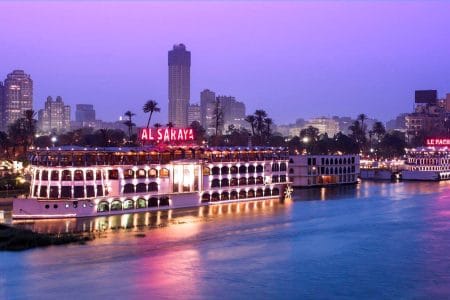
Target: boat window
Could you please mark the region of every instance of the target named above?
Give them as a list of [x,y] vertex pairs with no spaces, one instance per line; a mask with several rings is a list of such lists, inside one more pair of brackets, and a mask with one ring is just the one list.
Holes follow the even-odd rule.
[[41,176],[41,180],[43,181],[47,181],[48,179],[48,172],[47,170],[43,170]]
[[149,178],[157,178],[158,174],[158,172],[155,168],[151,168],[149,171]]
[[210,175],[210,169],[208,167],[204,167],[203,170],[203,175]]
[[257,173],[259,173],[263,172],[264,168],[262,165],[257,165],[256,170]]
[[69,170],[63,170],[62,172],[62,176],[61,180],[64,181],[70,181],[72,180],[71,171]]
[[40,188],[39,197],[45,198],[49,197],[47,195],[47,186],[41,186]]
[[122,202],[121,204],[120,200],[114,200],[113,202],[112,200],[111,207],[111,211],[117,211],[122,210]]
[[59,171],[54,170],[52,171],[51,172],[51,180],[54,181],[59,181]]
[[169,206],[169,198],[167,197],[161,197],[160,200],[160,206]]
[[86,197],[90,197],[90,198],[95,196],[94,187],[93,185],[90,185],[86,186]]
[[151,207],[157,207],[158,205],[158,198],[154,197],[153,197],[149,199],[148,202],[148,206]]
[[166,168],[162,168],[160,171],[160,176],[161,178],[165,178],[169,177],[169,170]]
[[71,198],[72,196],[72,187],[70,186],[61,186],[61,198]]
[[129,210],[134,209],[134,201],[130,199],[128,199],[124,201],[123,204],[123,210]]
[[139,198],[136,202],[136,208],[139,209],[146,208],[147,204],[147,201],[143,198]]
[[84,192],[84,186],[74,186],[74,198],[83,198],[85,197]]
[[143,169],[139,169],[137,172],[137,178],[146,178],[146,171]]
[[50,196],[48,197],[53,198],[58,198],[59,190],[58,186],[50,186]]
[[[74,180],[77,181],[82,181],[83,179],[83,171],[81,170],[75,170],[74,175]],[[64,176],[63,177],[64,179]]]
[[134,178],[134,171],[132,169],[128,169],[123,171],[123,175],[125,179],[129,179]]
[[110,180],[114,180],[118,179],[119,175],[118,174],[118,170],[116,169],[110,169],[112,170],[108,170],[108,177]]
[[97,206],[97,212],[105,212],[109,211],[109,203],[105,201],[101,201]]
[[97,196],[104,196],[103,191],[103,186],[101,185],[97,185]]
[[91,181],[89,180],[94,180],[94,172],[91,170],[86,170],[86,180]]
[[151,192],[158,191],[158,184],[156,182],[153,182],[149,183],[148,187],[148,191]]
[[136,186],[136,192],[139,193],[143,193],[147,191],[147,185],[144,183],[138,183]]
[[130,183],[124,185],[124,189],[123,193],[133,193],[135,192],[134,185]]

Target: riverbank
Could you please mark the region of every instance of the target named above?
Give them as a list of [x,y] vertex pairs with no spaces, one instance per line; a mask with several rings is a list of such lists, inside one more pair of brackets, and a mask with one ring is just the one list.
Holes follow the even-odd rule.
[[30,230],[15,228],[4,224],[0,224],[0,250],[17,251],[25,250],[38,247],[44,247],[54,245],[60,245],[74,243],[81,243],[81,244],[94,239],[93,235],[85,234],[74,234],[70,233],[56,234],[49,234],[37,233]]

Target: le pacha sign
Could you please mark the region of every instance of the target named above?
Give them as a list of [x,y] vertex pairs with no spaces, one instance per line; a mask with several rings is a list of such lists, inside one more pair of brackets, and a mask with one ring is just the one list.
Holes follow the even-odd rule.
[[426,141],[426,146],[450,146],[450,138],[427,138]]
[[141,128],[139,131],[139,139],[142,141],[170,142],[175,142],[194,141],[194,133],[192,128]]

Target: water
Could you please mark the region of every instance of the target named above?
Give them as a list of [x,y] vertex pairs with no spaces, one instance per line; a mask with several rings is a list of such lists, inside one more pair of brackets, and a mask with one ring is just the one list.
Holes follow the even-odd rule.
[[0,299],[59,298],[96,299],[102,297],[141,299],[146,298],[180,299],[315,298],[450,298],[450,183],[383,183],[363,182],[359,186],[295,191],[296,201],[287,203],[263,202],[179,211],[60,222],[39,222],[22,225],[42,231],[102,230],[97,239],[85,245],[58,246],[15,253],[0,252]]

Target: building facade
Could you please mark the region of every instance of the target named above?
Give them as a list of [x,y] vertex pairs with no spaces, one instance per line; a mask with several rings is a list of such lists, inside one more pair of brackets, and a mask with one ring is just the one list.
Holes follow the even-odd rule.
[[189,127],[192,123],[192,122],[196,121],[200,123],[201,123],[201,112],[200,105],[198,104],[193,104],[188,106],[188,123]]
[[215,92],[212,91],[208,89],[204,89],[200,94],[200,102],[201,120],[201,124],[204,129],[205,129],[207,134],[210,135],[214,134],[215,129],[214,131],[213,119],[216,102],[216,97]]
[[308,122],[306,127],[310,126],[314,127],[318,129],[320,134],[324,134],[327,133],[329,137],[333,137],[335,134],[339,132],[339,122],[331,118],[321,117],[316,118],[312,119]]
[[246,111],[245,104],[236,100],[235,97],[229,96],[218,96],[217,99],[219,101],[223,116],[223,128],[226,130],[231,124],[238,128],[245,126],[245,121]]
[[75,121],[78,122],[94,122],[96,119],[96,113],[92,104],[77,104],[76,106],[75,117]]
[[25,115],[23,113],[27,110],[32,110],[33,98],[33,82],[30,75],[26,74],[23,70],[14,70],[12,73],[8,74],[4,82],[2,102],[2,129],[6,130],[9,125]]
[[61,96],[57,96],[55,101],[49,96],[46,101],[44,109],[39,110],[38,115],[38,126],[41,132],[49,133],[50,132],[62,132],[70,130],[70,115],[71,111],[70,106],[64,104]]
[[168,119],[174,126],[181,127],[188,127],[188,109],[190,98],[190,77],[191,53],[187,51],[184,44],[177,44],[179,45],[174,45],[172,50],[168,52],[168,63],[169,83],[168,88],[169,100]]
[[289,174],[290,181],[294,187],[301,187],[320,186],[357,183],[358,177],[360,170],[360,159],[359,155],[295,155],[291,156],[290,155]]

